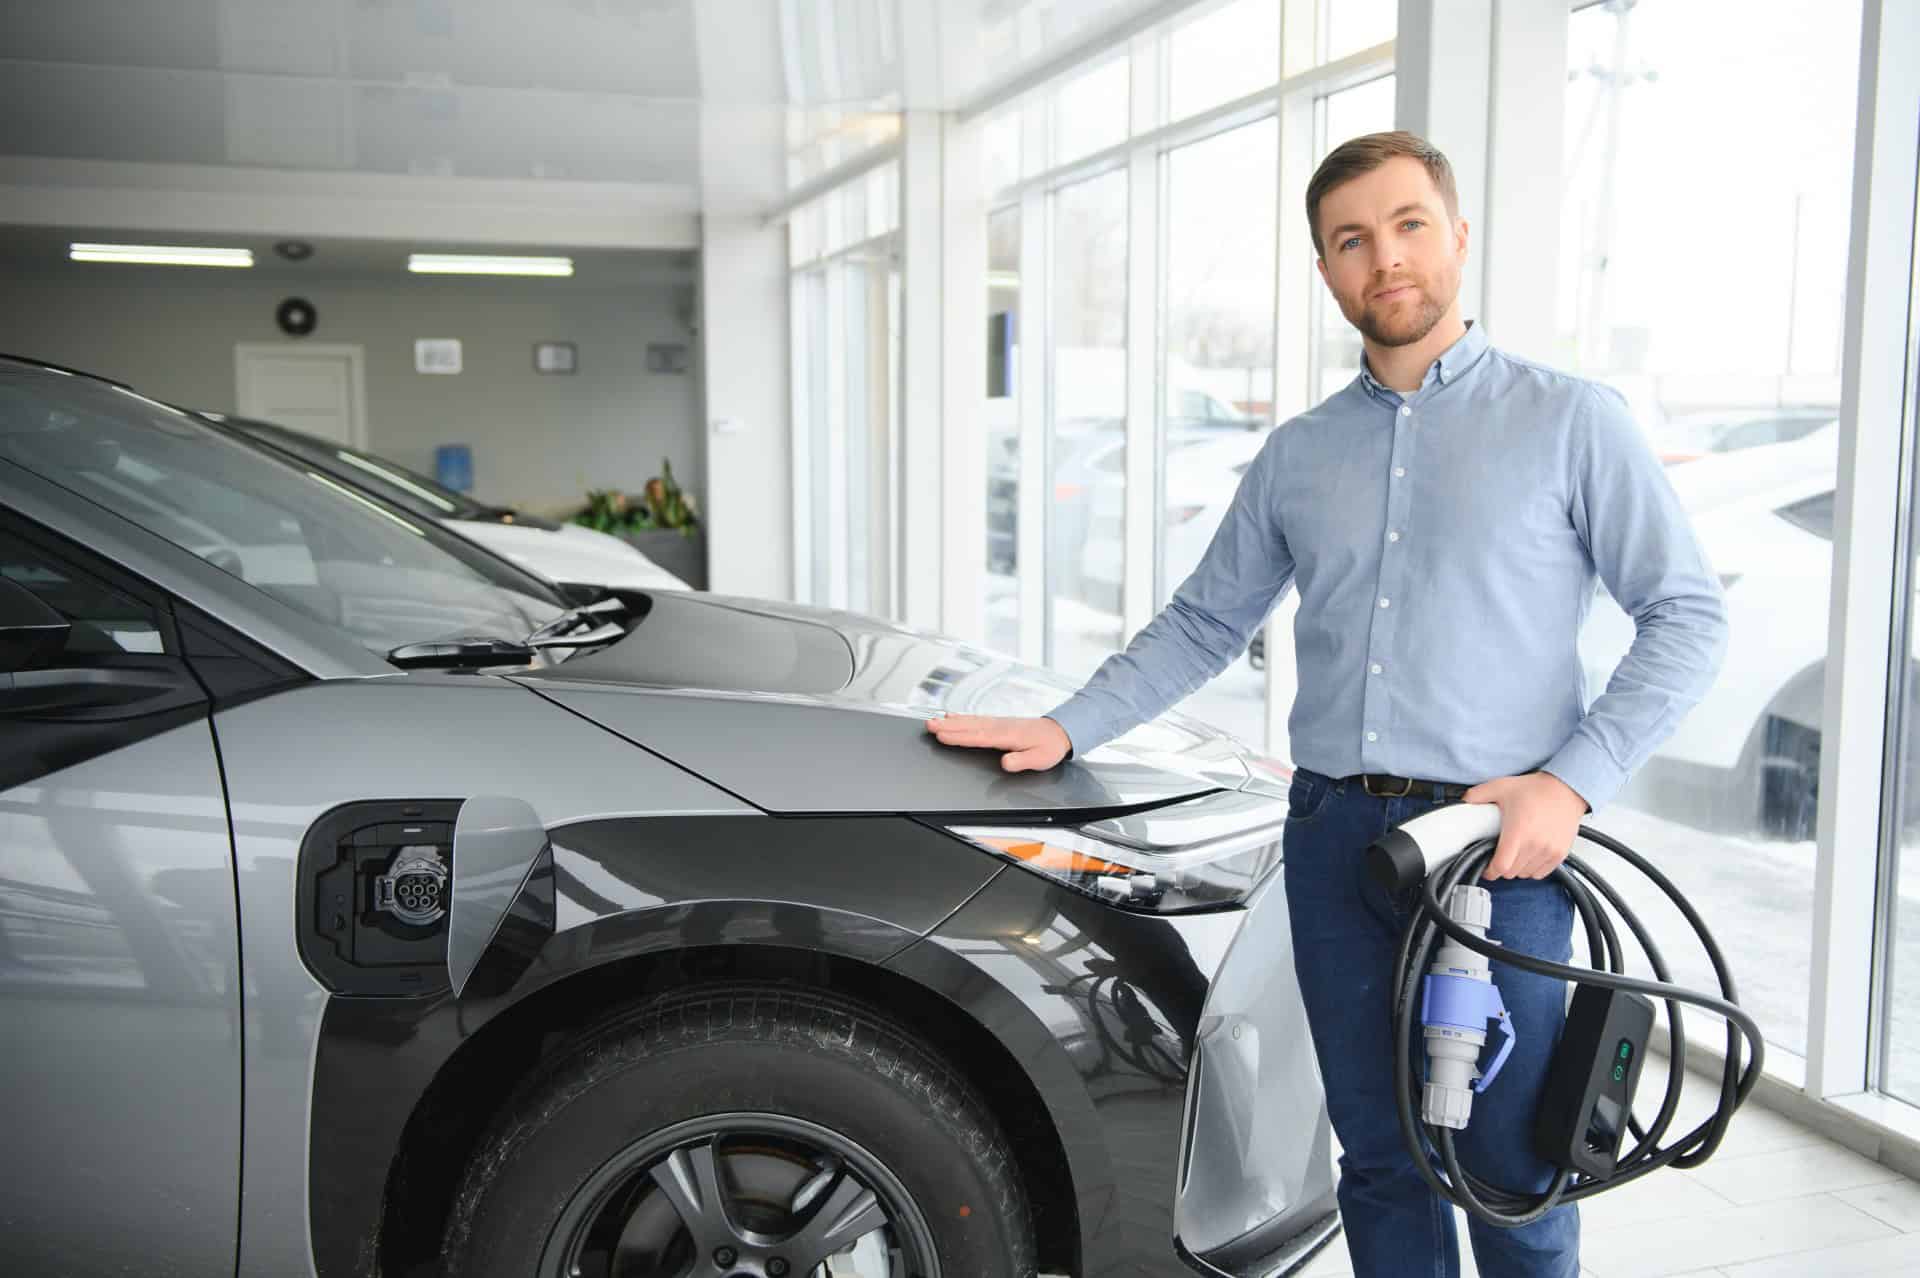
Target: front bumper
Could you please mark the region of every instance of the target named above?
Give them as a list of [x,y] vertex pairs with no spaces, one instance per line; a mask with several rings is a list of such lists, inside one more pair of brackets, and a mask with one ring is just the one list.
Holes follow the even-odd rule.
[[1270,1248],[1266,1246],[1266,1230],[1256,1231],[1261,1237],[1247,1239],[1245,1248],[1236,1248],[1233,1259],[1216,1254],[1217,1264],[1196,1257],[1176,1236],[1174,1243],[1179,1258],[1194,1272],[1214,1278],[1278,1278],[1298,1272],[1340,1234],[1341,1226],[1337,1210],[1330,1208],[1303,1228],[1295,1231]]

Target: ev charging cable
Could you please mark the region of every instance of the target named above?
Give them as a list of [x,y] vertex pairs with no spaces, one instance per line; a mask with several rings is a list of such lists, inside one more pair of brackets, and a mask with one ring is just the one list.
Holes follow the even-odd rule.
[[[1698,1167],[1716,1151],[1735,1112],[1760,1077],[1764,1047],[1759,1026],[1738,1004],[1733,978],[1705,922],[1672,882],[1626,844],[1582,825],[1577,837],[1623,859],[1657,885],[1693,927],[1720,983],[1719,996],[1674,985],[1659,947],[1617,891],[1580,856],[1570,854],[1550,878],[1568,892],[1585,931],[1593,968],[1566,965],[1513,951],[1487,938],[1492,896],[1478,884],[1497,847],[1501,810],[1493,804],[1454,804],[1414,818],[1381,837],[1368,850],[1369,869],[1392,894],[1419,888],[1418,908],[1403,938],[1395,969],[1396,1106],[1403,1138],[1421,1175],[1436,1192],[1489,1224],[1512,1228],[1533,1222],[1558,1205],[1620,1186],[1665,1166]],[[1494,1080],[1518,1036],[1537,1031],[1512,1023],[1487,970],[1494,957],[1516,968],[1571,983],[1576,991],[1535,1125],[1537,1151],[1560,1168],[1545,1192],[1533,1195],[1489,1184],[1460,1166],[1454,1134],[1469,1125],[1473,1097]],[[1710,1117],[1670,1145],[1661,1146],[1677,1109],[1686,1062],[1683,1003],[1725,1017],[1727,1040],[1718,1107]],[[1669,1018],[1670,1065],[1666,1094],[1651,1124],[1642,1126],[1631,1104],[1652,1000],[1664,1003]],[[1630,929],[1658,979],[1626,977],[1620,934],[1602,900]],[[1504,1040],[1483,1075],[1477,1066],[1490,1024]],[[1415,1111],[1416,1045],[1429,1058],[1418,1119]],[[1618,1152],[1626,1131],[1635,1139],[1629,1151]],[[1742,1040],[1750,1057],[1740,1069]]]

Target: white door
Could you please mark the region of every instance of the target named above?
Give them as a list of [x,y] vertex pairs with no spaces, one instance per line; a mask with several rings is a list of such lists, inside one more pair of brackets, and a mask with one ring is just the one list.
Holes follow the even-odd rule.
[[237,405],[240,416],[257,418],[351,446],[366,446],[362,349],[358,346],[241,345],[236,346]]

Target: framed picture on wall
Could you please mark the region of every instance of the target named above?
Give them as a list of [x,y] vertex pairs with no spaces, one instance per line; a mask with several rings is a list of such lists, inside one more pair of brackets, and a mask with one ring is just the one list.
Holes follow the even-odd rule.
[[577,369],[577,349],[574,342],[539,342],[534,345],[534,367],[536,372],[544,374],[574,374]]
[[460,339],[445,338],[441,339],[418,339],[415,343],[415,367],[418,374],[457,375],[463,370],[462,344]]

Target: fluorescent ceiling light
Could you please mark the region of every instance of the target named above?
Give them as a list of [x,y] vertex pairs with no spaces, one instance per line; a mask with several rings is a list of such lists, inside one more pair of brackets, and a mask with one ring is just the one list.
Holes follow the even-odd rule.
[[254,265],[252,251],[247,249],[183,246],[135,245],[75,242],[70,244],[69,256],[72,261],[194,266],[249,267]]
[[415,273],[430,273],[569,277],[573,274],[573,260],[567,257],[506,256],[434,254],[415,253],[409,255],[408,270]]

